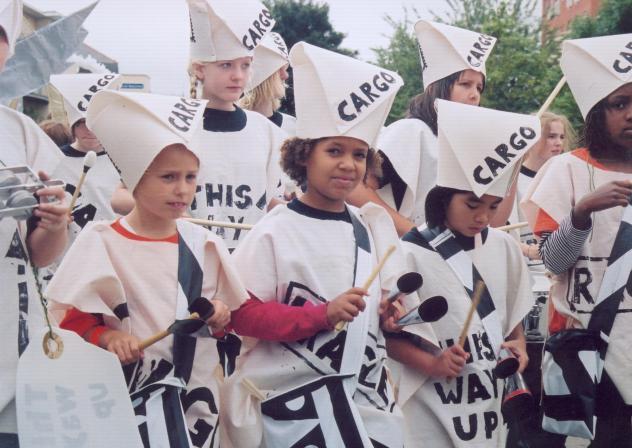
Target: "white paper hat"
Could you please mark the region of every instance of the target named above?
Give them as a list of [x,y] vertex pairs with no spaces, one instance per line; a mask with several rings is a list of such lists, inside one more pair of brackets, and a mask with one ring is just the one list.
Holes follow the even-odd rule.
[[158,154],[166,147],[173,144],[183,144],[199,158],[201,139],[203,115],[207,101],[143,93],[127,93],[106,90],[96,94],[90,104],[87,115],[87,126],[97,137],[106,149],[114,164],[120,172],[122,180],[130,191],[134,190],[147,168]]
[[255,88],[285,65],[289,63],[289,59],[287,47],[281,35],[275,32],[270,32],[264,37],[254,51],[254,55],[252,69],[252,74],[246,92]]
[[485,62],[489,56],[496,42],[496,38],[479,33],[448,25],[425,20],[419,20],[414,27],[419,45],[424,87],[428,87],[432,83],[462,70],[471,69],[486,74],[485,67]]
[[86,117],[88,106],[96,93],[102,90],[115,88],[120,75],[111,73],[100,74],[89,73],[87,74],[72,74],[52,75],[50,78],[50,83],[59,93],[63,98],[63,109],[70,129],[77,121]]
[[471,191],[479,197],[485,194],[501,197],[506,195],[516,163],[540,138],[540,121],[536,116],[505,112],[443,100],[437,100],[438,126],[438,143],[439,147],[437,185],[462,190]]
[[9,52],[8,57],[10,57],[14,54],[15,44],[19,37],[21,31],[22,19],[22,0],[0,0],[0,26],[5,32],[7,36],[9,47]]
[[617,35],[571,40],[567,40],[563,42],[561,59],[560,64],[569,86],[584,118],[595,104],[623,85],[632,81],[632,34]]
[[260,2],[256,0],[188,0],[191,29],[191,37],[190,56],[192,61],[210,62],[236,59],[241,57],[252,56],[255,48],[266,34],[271,30],[275,23],[268,9]]
[[401,77],[396,73],[359,60],[311,45],[300,41],[290,50],[290,61],[293,68],[295,105],[297,118],[296,136],[300,138],[316,138],[336,136],[345,136],[358,138],[373,146],[388,114],[397,92],[403,84]]

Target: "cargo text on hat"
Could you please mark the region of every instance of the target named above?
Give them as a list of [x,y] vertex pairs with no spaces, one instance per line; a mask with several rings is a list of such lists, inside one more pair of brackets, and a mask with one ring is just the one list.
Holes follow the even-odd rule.
[[[93,95],[108,85],[109,85],[112,80],[116,78],[117,75],[113,74],[108,74],[99,79],[96,83],[88,88],[88,92],[92,92],[84,94],[82,99],[77,104],[77,109],[83,112],[87,112],[87,103],[89,103]],[[87,102],[85,104],[83,100],[84,100]]]
[[473,67],[480,67],[483,63],[485,54],[492,48],[494,41],[493,37],[480,34],[477,39],[478,41],[473,44],[472,48],[469,52],[467,59],[468,63]]
[[196,111],[203,104],[202,102],[190,99],[181,98],[178,103],[175,104],[168,120],[170,124],[180,131],[184,132],[188,132],[191,126],[191,122],[196,115]]
[[[380,92],[386,92],[392,87],[388,84],[393,84],[397,81],[393,76],[385,72],[381,72],[373,77],[372,82],[366,82],[360,85],[358,89],[362,92],[359,96],[356,92],[351,92],[349,96],[354,106],[357,113],[361,113],[361,107],[368,107],[375,99],[380,97],[381,95],[373,92],[371,84]],[[338,108],[338,112],[341,119],[345,121],[352,121],[359,116],[355,113],[348,114],[345,111],[349,103],[346,99],[339,103]],[[364,96],[370,103],[365,100],[360,96]]]
[[264,35],[268,32],[272,23],[272,15],[267,9],[263,9],[259,14],[258,19],[253,22],[253,27],[249,28],[247,33],[242,38],[243,45],[249,50],[253,50]]
[[[629,72],[632,68],[632,53],[626,51],[622,51],[619,53],[627,62],[626,66],[622,66],[622,61],[620,58],[616,59],[613,63],[613,69],[619,73],[625,73]],[[632,50],[632,42],[630,42],[624,47],[627,49]]]
[[502,143],[493,150],[504,162],[504,163],[496,158],[489,156],[485,157],[484,161],[492,176],[483,177],[482,173],[484,169],[482,165],[476,166],[473,171],[473,178],[478,184],[486,185],[492,182],[494,178],[498,176],[498,170],[504,168],[509,161],[518,155],[510,152],[510,147],[518,151],[524,149],[527,145],[527,140],[531,140],[535,138],[537,134],[535,130],[529,127],[520,127],[519,132],[515,132],[510,136],[509,145]]

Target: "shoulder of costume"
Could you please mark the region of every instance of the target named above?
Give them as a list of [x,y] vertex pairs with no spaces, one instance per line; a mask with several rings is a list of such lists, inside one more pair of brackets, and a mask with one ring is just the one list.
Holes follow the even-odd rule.
[[21,125],[23,127],[28,127],[43,132],[34,120],[28,116],[20,112],[6,106],[0,105],[0,112],[3,116],[2,121],[3,124],[7,123],[7,120],[10,120]]
[[384,128],[380,136],[388,135],[394,132],[399,133],[416,133],[420,135],[428,134],[435,137],[431,129],[423,120],[416,118],[403,118],[392,123]]
[[270,132],[275,138],[279,138],[284,139],[288,137],[287,133],[270,121],[268,118],[257,112],[252,111],[243,109],[247,116],[246,129],[250,126],[259,126],[263,127],[266,131]]
[[426,240],[421,234],[419,228],[415,227],[410,230],[401,238],[403,242],[407,242],[431,251],[434,250]]

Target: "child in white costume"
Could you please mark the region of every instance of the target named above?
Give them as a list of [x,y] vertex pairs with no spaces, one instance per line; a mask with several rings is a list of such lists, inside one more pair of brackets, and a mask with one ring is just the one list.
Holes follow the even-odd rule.
[[[279,150],[287,135],[280,129],[260,114],[238,108],[235,104],[244,92],[250,77],[253,52],[275,23],[267,9],[260,2],[253,0],[235,2],[231,0],[188,0],[191,23],[191,55],[193,75],[202,83],[202,97],[209,100],[204,118],[203,148],[199,178],[199,189],[192,207],[191,215],[198,218],[251,224],[255,224],[282,193],[280,187],[281,171],[278,164]],[[238,229],[219,228],[214,230],[224,239],[229,250],[233,250],[246,233]]]
[[[388,289],[402,272],[403,264],[397,262],[397,253],[388,262],[368,292],[359,287],[390,244],[397,244],[397,237],[390,218],[380,207],[370,204],[359,210],[345,205],[345,198],[375,163],[375,153],[371,148],[402,82],[397,74],[305,43],[293,46],[290,56],[294,69],[297,112],[297,138],[287,141],[282,148],[282,163],[285,171],[295,181],[308,187],[301,199],[277,207],[263,218],[233,253],[249,292],[265,303],[280,303],[297,312],[294,320],[287,322],[285,332],[275,331],[275,341],[251,341],[248,351],[240,357],[238,368],[222,389],[222,418],[231,446],[374,446],[401,447],[401,415],[395,403],[385,364],[386,357],[383,334],[380,328],[381,290]],[[350,97],[359,93],[358,86],[378,80],[382,90],[375,90],[376,100],[359,111],[352,104]],[[250,325],[260,327],[268,316],[241,316],[233,314],[233,323],[242,328]],[[249,381],[267,397],[261,402],[244,387]],[[328,69],[333,66],[340,67],[346,75],[343,80]],[[343,331],[332,331],[339,321],[351,322]],[[393,327],[392,317],[385,323]]]
[[[549,319],[549,333],[554,334],[566,329],[586,328],[595,309],[603,307],[610,295],[604,296],[603,289],[613,287],[612,268],[621,269],[624,275],[629,275],[632,263],[631,238],[627,238],[626,244],[614,251],[615,237],[631,226],[624,218],[632,193],[632,145],[629,130],[632,126],[632,85],[630,75],[629,48],[632,34],[564,41],[560,65],[586,122],[584,136],[586,147],[554,158],[540,170],[521,205],[535,234],[541,239],[540,251],[546,267],[554,274],[550,296],[554,309]],[[618,308],[609,335],[604,370],[597,389],[596,412],[597,419],[596,434],[592,446],[632,446],[632,429],[630,423],[632,408],[631,352],[632,298],[629,277],[626,289],[617,284],[615,289],[621,288]],[[613,254],[619,258],[611,259]]]
[[[420,297],[443,296],[448,300],[448,314],[431,325],[439,347],[426,353],[415,346],[415,327],[406,327],[401,334],[412,337],[387,338],[388,355],[402,364],[398,399],[406,420],[406,446],[424,446],[487,447],[500,446],[502,384],[493,373],[501,348],[509,349],[518,358],[522,372],[528,361],[521,321],[531,307],[528,271],[516,241],[506,233],[487,227],[506,191],[518,153],[524,152],[537,141],[539,123],[536,117],[502,112],[438,100],[439,152],[437,185],[426,198],[426,225],[411,230],[403,238],[409,268],[421,273],[424,283],[420,291]],[[476,283],[482,278],[486,288],[468,331],[462,348],[457,342],[472,302],[471,298]],[[494,150],[505,143],[516,156],[502,160]]]
[[254,53],[252,75],[244,97],[240,100],[240,104],[243,108],[259,112],[291,136],[295,136],[296,118],[278,111],[281,105],[281,101],[285,96],[285,82],[288,78],[289,60],[287,46],[279,33],[271,32],[264,37],[256,48]]
[[383,155],[383,176],[375,184],[376,192],[360,186],[352,198],[355,206],[370,201],[383,205],[392,217],[401,236],[413,227],[424,223],[424,209],[425,199],[429,191],[436,183],[437,157],[437,116],[434,107],[435,99],[443,99],[471,105],[479,105],[485,82],[485,62],[489,56],[496,41],[494,37],[443,24],[421,20],[414,25],[419,45],[425,91],[411,100],[407,118],[396,121],[384,129],[380,135],[377,146]]
[[96,91],[115,87],[119,74],[79,74],[75,75],[51,75],[51,84],[63,97],[63,109],[67,124],[75,140],[72,144],[60,147],[64,157],[53,173],[53,177],[64,181],[69,202],[73,194],[83,170],[84,155],[91,150],[97,154],[96,162],[87,175],[72,213],[73,221],[70,228],[72,242],[81,229],[90,221],[99,220],[112,220],[117,218],[110,204],[111,197],[120,181],[120,176],[98,140],[85,124],[86,111],[90,101]]
[[[229,322],[229,309],[237,309],[248,296],[228,258],[228,253],[222,241],[204,228],[178,219],[193,199],[199,162],[201,124],[205,102],[183,98],[104,91],[96,94],[88,111],[87,124],[108,149],[108,153],[121,172],[123,182],[134,195],[136,205],[129,215],[113,222],[93,222],[86,226],[66,255],[47,290],[51,311],[61,316],[66,311],[62,327],[76,331],[86,339],[116,354],[123,363],[144,446],[199,447],[219,446],[217,378],[214,373],[219,361],[215,345],[205,325],[196,336],[177,334],[160,341],[144,350],[139,350],[139,342],[165,329],[176,319],[187,318],[189,305],[199,297],[209,298],[216,311],[205,323],[219,331]],[[183,107],[189,112],[180,115]]]
[[[33,266],[47,266],[64,250],[67,239],[67,204],[45,204],[34,211],[35,218],[26,222],[7,217],[0,220],[0,283],[2,287],[0,302],[3,310],[0,316],[0,385],[0,447],[17,447],[17,428],[14,397],[18,358],[30,342],[30,334],[37,334],[46,325],[32,270]],[[0,105],[0,167],[27,165],[37,171],[51,173],[61,158],[61,154],[56,146],[30,118],[9,108]],[[17,0],[0,0],[0,72],[6,61],[13,53],[22,21],[22,2]],[[37,193],[41,196],[54,196],[59,200],[63,200],[63,190],[59,188],[45,188]]]

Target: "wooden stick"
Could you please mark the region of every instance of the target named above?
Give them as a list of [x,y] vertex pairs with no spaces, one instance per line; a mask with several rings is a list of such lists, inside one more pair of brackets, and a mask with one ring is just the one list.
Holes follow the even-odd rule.
[[245,230],[251,230],[254,226],[250,224],[224,222],[207,220],[194,218],[189,218],[187,217],[183,219],[193,223],[209,227],[218,227],[231,228]]
[[541,118],[542,114],[547,111],[547,110],[555,99],[566,82],[565,76],[562,76],[555,87],[541,107],[538,111],[536,115],[539,118]]
[[520,222],[503,226],[498,227],[496,228],[497,230],[508,231],[528,226],[528,222],[524,221],[526,222]]
[[84,157],[83,162],[82,172],[78,183],[73,194],[68,211],[69,214],[71,214],[75,205],[81,189],[83,185],[88,171],[93,167],[97,160],[97,154],[93,151],[88,151]]
[[[362,288],[368,291],[369,288],[385,264],[385,263],[395,250],[395,246],[391,245],[384,254],[382,258],[376,267],[372,271],[363,285]],[[346,322],[344,321],[339,321],[335,328],[338,332],[344,329]]]
[[[142,341],[139,345],[139,350],[143,350],[168,336],[172,333],[171,326],[170,327]],[[198,319],[200,314],[194,312],[186,319]]]
[[72,213],[74,207],[79,195],[81,189],[85,180],[87,172],[83,171],[81,175],[78,183],[76,187],[71,200],[70,205],[68,209],[69,213]]
[[464,345],[474,312],[476,311],[477,307],[480,302],[482,294],[484,290],[484,284],[480,279],[476,285],[471,305],[469,310],[463,327],[458,340],[458,345],[462,347]]
[[244,377],[243,377],[241,381],[244,386],[251,394],[252,395],[261,401],[265,400],[267,398],[263,392],[254,385],[248,378]]

